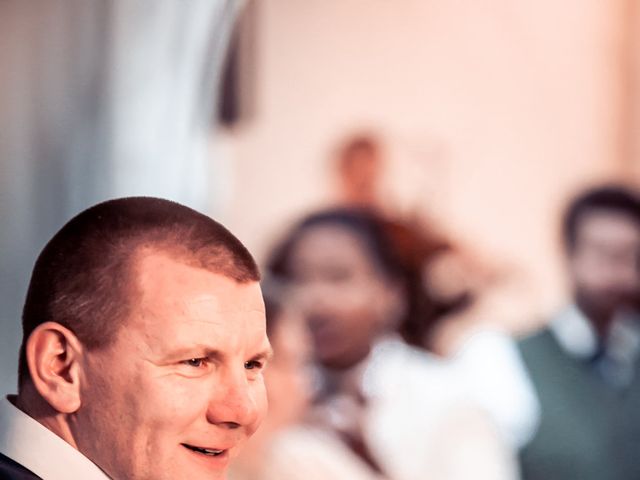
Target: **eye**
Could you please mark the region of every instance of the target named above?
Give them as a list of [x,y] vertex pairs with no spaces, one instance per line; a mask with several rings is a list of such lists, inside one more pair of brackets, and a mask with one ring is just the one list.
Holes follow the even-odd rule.
[[192,358],[188,360],[183,361],[182,363],[189,366],[196,368],[199,368],[205,365],[207,361],[207,358],[201,357],[203,358]]
[[256,369],[257,370],[262,369],[264,365],[262,361],[256,360],[251,360],[246,362],[245,361],[244,368],[247,370],[252,370]]

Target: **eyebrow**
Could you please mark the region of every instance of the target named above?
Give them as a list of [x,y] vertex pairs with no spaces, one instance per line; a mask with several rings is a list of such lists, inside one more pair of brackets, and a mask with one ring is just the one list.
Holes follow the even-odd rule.
[[269,346],[259,353],[253,356],[251,360],[260,360],[269,361],[273,358],[274,354],[274,352],[273,348],[269,345]]
[[[181,348],[167,352],[164,358],[172,360],[174,359],[195,358],[195,355],[205,357],[216,360],[220,360],[224,359],[226,355],[219,350],[215,349],[203,344],[197,344],[190,347]],[[252,356],[250,360],[263,360],[270,361],[274,354],[273,349],[270,344],[258,353]]]

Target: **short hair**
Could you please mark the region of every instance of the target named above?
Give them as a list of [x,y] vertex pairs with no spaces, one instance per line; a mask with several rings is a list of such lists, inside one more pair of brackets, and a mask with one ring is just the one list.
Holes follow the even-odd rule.
[[640,200],[636,192],[620,185],[605,185],[588,190],[575,198],[568,207],[564,216],[562,230],[565,247],[570,252],[576,247],[578,227],[584,216],[588,213],[595,211],[605,211],[623,215],[640,227]]
[[101,348],[114,339],[117,330],[129,313],[133,304],[133,269],[137,254],[143,249],[163,251],[180,261],[229,277],[240,283],[260,280],[259,270],[252,256],[240,241],[223,226],[209,217],[183,205],[164,199],[148,197],[130,197],[106,201],[84,210],[63,226],[44,247],[35,264],[28,289],[22,315],[23,339],[20,353],[19,384],[29,378],[25,350],[27,340],[37,326],[47,321],[54,321],[71,330],[87,349]]

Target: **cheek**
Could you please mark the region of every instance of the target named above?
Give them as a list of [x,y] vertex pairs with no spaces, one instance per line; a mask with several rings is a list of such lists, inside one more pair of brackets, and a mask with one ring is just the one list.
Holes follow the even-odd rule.
[[343,316],[350,330],[354,328],[366,330],[376,329],[384,316],[384,310],[381,295],[372,288],[360,288],[354,291],[350,297],[344,299],[344,301],[341,305]]
[[375,300],[373,292],[368,286],[358,282],[350,282],[342,284],[338,284],[334,286],[331,297],[325,303],[338,312],[346,316],[360,316],[371,308],[371,302]]
[[598,280],[601,275],[602,265],[594,255],[590,255],[588,252],[584,252],[578,255],[577,255],[571,265],[571,271],[573,275],[579,283],[585,286],[598,285]]
[[123,371],[120,365],[113,363],[99,362],[88,367],[84,381],[83,396],[83,407],[90,412],[92,417],[99,419],[106,418],[115,425],[125,426],[131,417],[136,417],[139,410],[138,404],[134,396],[132,399],[131,390],[137,390],[132,387],[141,382],[137,376],[132,376],[131,372]]
[[141,399],[141,405],[144,410],[143,414],[148,425],[153,429],[167,431],[184,431],[206,417],[207,406],[211,395],[211,386],[203,379],[199,378],[195,379],[172,376],[163,376],[147,379],[135,395]]
[[611,266],[597,259],[590,258],[577,265],[575,272],[577,281],[584,289],[596,291],[608,288],[616,283],[620,278],[612,271]]
[[196,380],[176,377],[159,376],[148,373],[130,376],[127,382],[114,382],[111,389],[102,396],[100,408],[118,428],[121,434],[144,443],[159,443],[166,433],[185,431],[201,417],[204,417],[206,410],[206,390],[202,384]]

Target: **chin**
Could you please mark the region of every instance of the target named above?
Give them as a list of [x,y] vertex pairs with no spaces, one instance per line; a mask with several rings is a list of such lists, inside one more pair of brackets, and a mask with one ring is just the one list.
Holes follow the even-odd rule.
[[188,455],[182,458],[174,458],[162,463],[156,462],[149,466],[152,468],[142,468],[126,472],[121,472],[121,475],[114,475],[112,478],[119,480],[174,480],[178,479],[199,480],[226,480],[227,470],[229,458],[219,458],[214,461],[209,459],[191,458]]
[[367,357],[366,353],[363,355],[341,355],[340,356],[334,355],[318,356],[318,361],[325,367],[329,369],[336,370],[345,370],[353,367],[359,363]]
[[226,469],[217,471],[213,471],[206,469],[189,467],[181,468],[174,464],[167,469],[154,468],[154,470],[141,475],[133,474],[120,477],[113,477],[114,479],[123,480],[174,480],[178,479],[199,480],[227,480],[227,474]]

